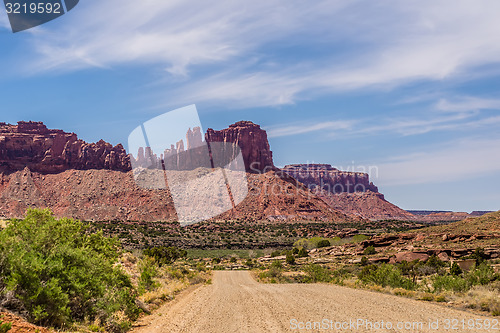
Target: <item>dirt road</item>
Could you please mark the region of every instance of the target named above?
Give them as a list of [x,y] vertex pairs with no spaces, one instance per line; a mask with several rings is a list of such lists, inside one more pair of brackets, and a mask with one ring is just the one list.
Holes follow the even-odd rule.
[[[200,287],[193,292],[181,296],[172,303],[165,304],[152,315],[144,318],[134,332],[149,333],[162,332],[238,332],[246,333],[261,332],[466,332],[500,332],[500,323],[494,329],[476,329],[480,325],[491,325],[500,318],[483,317],[433,304],[377,293],[324,284],[261,284],[256,282],[247,271],[215,271],[212,284]],[[316,321],[316,329],[306,329],[313,328]],[[320,323],[323,329],[318,329]]]

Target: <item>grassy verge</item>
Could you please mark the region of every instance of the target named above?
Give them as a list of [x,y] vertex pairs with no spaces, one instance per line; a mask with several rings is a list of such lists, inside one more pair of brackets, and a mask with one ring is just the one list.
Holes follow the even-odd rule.
[[473,309],[486,312],[494,316],[500,316],[500,273],[495,272],[491,265],[497,261],[488,261],[480,257],[481,250],[477,250],[478,255],[476,263],[469,271],[458,270],[456,264],[451,265],[432,256],[425,262],[417,261],[394,264],[369,264],[369,260],[363,260],[358,264],[351,264],[339,261],[327,264],[319,264],[311,263],[309,259],[303,257],[298,263],[289,259],[274,260],[262,262],[253,269],[254,276],[261,282],[266,283],[329,283],[387,293],[411,298],[424,301],[445,302],[449,305],[464,309]]

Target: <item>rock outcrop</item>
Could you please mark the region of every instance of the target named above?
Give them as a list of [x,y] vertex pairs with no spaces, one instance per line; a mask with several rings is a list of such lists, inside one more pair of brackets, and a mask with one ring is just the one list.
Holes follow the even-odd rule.
[[77,134],[65,132],[61,130],[50,130],[41,122],[21,122],[16,125],[0,123],[0,171],[9,172],[22,170],[28,167],[32,172],[56,173],[72,169],[82,170],[97,169],[104,169],[120,171],[129,171],[131,168],[128,156],[122,145],[113,146],[102,140],[96,143],[88,143],[77,138]]
[[282,170],[308,187],[312,190],[317,189],[327,191],[333,193],[348,193],[372,191],[373,192],[378,192],[378,188],[373,183],[369,181],[369,176],[367,173],[355,172],[341,171],[328,164],[294,164],[285,166]]
[[245,170],[250,173],[264,173],[275,169],[266,131],[262,130],[260,126],[248,121],[240,121],[225,129],[219,130],[208,129],[202,142],[202,135],[199,127],[187,129],[186,140],[182,139],[161,152],[152,151],[150,147],[140,147],[136,155],[130,154],[131,166],[136,167],[172,170],[192,170],[198,167],[210,168],[211,166],[222,167],[231,162],[237,161],[236,157],[241,153],[243,160],[244,166],[233,166],[240,170]]
[[210,128],[207,131],[205,138],[207,142],[228,142],[237,145],[241,151],[245,165],[246,171],[252,173],[262,173],[276,169],[273,163],[273,159],[268,140],[266,131],[261,129],[260,126],[250,121],[239,121],[225,129],[217,131]]

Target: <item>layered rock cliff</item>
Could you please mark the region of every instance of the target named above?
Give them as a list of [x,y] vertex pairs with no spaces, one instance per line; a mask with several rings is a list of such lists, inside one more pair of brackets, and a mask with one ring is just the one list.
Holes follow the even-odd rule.
[[221,130],[208,129],[204,136],[204,141],[199,127],[187,130],[186,139],[180,140],[173,145],[161,152],[154,152],[148,147],[139,147],[137,154],[130,154],[131,164],[133,168],[137,167],[172,170],[192,170],[198,167],[210,168],[211,166],[222,167],[231,162],[237,161],[236,157],[241,153],[243,160],[244,166],[237,166],[237,170],[245,170],[250,173],[264,173],[275,169],[273,162],[272,153],[267,138],[267,133],[257,125],[249,121],[241,121]]
[[369,175],[365,173],[340,171],[328,164],[296,164],[285,166],[282,170],[302,183],[310,189],[319,197],[329,204],[331,208],[341,211],[346,214],[349,214],[372,220],[416,220],[415,216],[408,212],[385,200],[384,195],[378,192],[378,188],[373,183],[369,181]]
[[32,171],[47,173],[56,173],[71,169],[83,170],[96,169],[104,169],[122,171],[129,171],[131,168],[129,159],[122,145],[113,146],[102,140],[96,143],[88,143],[77,138],[77,134],[65,132],[61,130],[50,130],[41,122],[21,122],[16,125],[0,123],[0,170],[7,172],[22,170],[27,167]]
[[[205,136],[207,142],[227,142],[235,144],[241,151],[247,172],[256,173],[261,173],[276,169],[273,163],[273,159],[268,140],[266,131],[261,129],[260,126],[248,121],[239,121],[225,129],[217,131],[209,128]],[[237,150],[234,150],[233,155],[237,153]]]
[[311,189],[319,189],[333,193],[348,193],[372,191],[373,192],[378,192],[378,188],[373,183],[369,181],[369,176],[367,173],[355,172],[341,171],[328,164],[295,164],[285,166],[282,170],[302,183]]

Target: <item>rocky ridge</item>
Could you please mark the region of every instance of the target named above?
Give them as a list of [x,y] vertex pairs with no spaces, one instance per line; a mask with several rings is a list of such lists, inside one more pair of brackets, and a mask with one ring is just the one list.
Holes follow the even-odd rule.
[[4,172],[20,171],[27,167],[32,171],[44,173],[56,173],[72,169],[80,170],[101,169],[120,171],[129,171],[131,168],[128,156],[122,145],[113,146],[102,140],[96,143],[88,143],[79,139],[76,134],[65,132],[61,130],[50,130],[41,122],[21,122],[16,125],[0,123],[0,169]]

